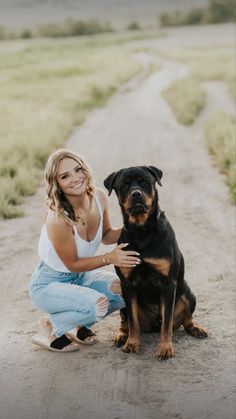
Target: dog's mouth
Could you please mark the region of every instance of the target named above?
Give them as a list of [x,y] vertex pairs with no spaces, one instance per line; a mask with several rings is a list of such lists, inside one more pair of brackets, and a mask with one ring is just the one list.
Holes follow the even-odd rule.
[[129,208],[129,211],[130,215],[135,216],[133,215],[142,214],[148,213],[148,206],[145,204],[140,202],[136,202],[133,206]]

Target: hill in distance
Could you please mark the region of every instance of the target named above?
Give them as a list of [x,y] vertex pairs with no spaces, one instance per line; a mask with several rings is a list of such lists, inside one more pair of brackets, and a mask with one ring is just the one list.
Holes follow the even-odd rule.
[[0,0],[0,26],[5,26],[13,29],[15,28],[32,27],[41,24],[56,22],[61,22],[67,18],[71,18],[75,20],[88,20],[93,19],[110,22],[114,28],[124,27],[133,20],[137,20],[142,24],[147,25],[155,22],[159,13],[167,11],[184,10],[188,10],[194,7],[200,7],[204,6],[209,2],[206,0]]

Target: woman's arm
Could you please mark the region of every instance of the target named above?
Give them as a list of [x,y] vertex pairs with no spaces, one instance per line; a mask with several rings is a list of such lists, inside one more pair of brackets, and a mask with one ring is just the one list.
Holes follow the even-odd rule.
[[71,225],[70,227],[62,217],[55,218],[53,214],[47,216],[46,226],[49,238],[57,254],[69,271],[74,272],[81,272],[88,271],[99,268],[103,266],[111,264],[122,267],[130,267],[135,266],[140,263],[137,252],[131,251],[124,252],[122,249],[126,247],[126,244],[121,244],[111,251],[103,255],[81,258],[78,255]]
[[120,227],[116,228],[112,227],[110,220],[108,206],[108,201],[107,197],[105,193],[102,189],[98,188],[97,190],[97,194],[103,210],[103,234],[102,243],[107,245],[117,243],[121,233],[122,227]]

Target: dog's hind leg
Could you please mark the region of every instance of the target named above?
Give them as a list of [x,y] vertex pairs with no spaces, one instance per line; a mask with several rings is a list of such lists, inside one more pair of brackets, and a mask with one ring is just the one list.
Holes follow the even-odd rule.
[[176,304],[173,317],[173,328],[176,329],[183,325],[186,332],[196,338],[202,339],[207,337],[208,335],[206,330],[195,322],[193,318],[193,313],[195,309],[196,305],[196,300],[195,295],[191,292],[190,288],[186,285],[186,289],[185,294],[181,296]]

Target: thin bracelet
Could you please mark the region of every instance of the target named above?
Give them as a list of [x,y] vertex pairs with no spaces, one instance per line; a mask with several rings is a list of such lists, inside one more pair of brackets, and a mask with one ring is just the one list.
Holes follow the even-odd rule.
[[102,261],[104,265],[109,265],[109,263],[108,263],[106,258],[107,254],[106,252],[103,256]]

